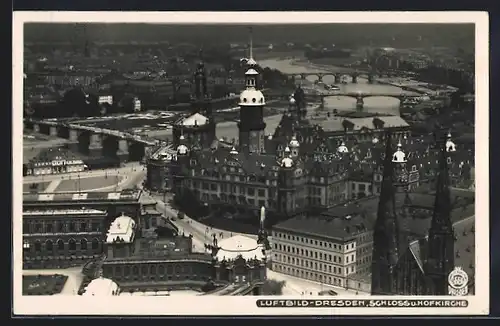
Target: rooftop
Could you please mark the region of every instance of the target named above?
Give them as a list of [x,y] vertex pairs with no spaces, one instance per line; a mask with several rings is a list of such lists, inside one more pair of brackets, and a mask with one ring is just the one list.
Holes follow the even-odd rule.
[[120,192],[69,192],[47,193],[40,194],[36,193],[23,193],[23,204],[46,202],[48,201],[61,203],[68,202],[91,202],[100,201],[104,202],[111,201],[123,201],[138,202],[142,191],[140,190],[123,190]]
[[233,260],[240,256],[244,259],[247,260],[256,258],[261,260],[265,258],[265,256],[263,253],[264,246],[262,244],[258,244],[256,240],[245,236],[237,235],[230,238],[225,239],[221,240],[218,244],[219,249],[216,256],[217,260]]
[[[341,240],[348,240],[353,238],[357,235],[372,230],[376,219],[379,199],[376,195],[343,205],[337,206],[321,214],[304,217],[295,217],[280,223],[274,226],[275,229],[313,236],[321,238],[327,238]],[[411,217],[406,217],[403,213],[399,219],[401,231],[406,232],[415,237],[421,237],[427,235],[430,226],[435,196],[429,194],[411,193],[409,195],[410,203],[408,203],[411,213]],[[475,214],[475,208],[473,199],[466,199],[452,193],[452,210],[451,217],[453,224],[461,221]],[[405,194],[401,193],[396,195],[396,211],[400,213],[405,201]]]
[[47,216],[61,216],[88,215],[92,216],[99,215],[105,215],[108,213],[105,211],[93,209],[83,208],[81,209],[66,209],[54,210],[50,209],[46,210],[31,210],[23,211],[23,217]]
[[136,224],[134,220],[130,217],[126,216],[122,213],[122,215],[116,218],[111,224],[108,230],[106,241],[107,243],[122,242],[127,243],[131,243],[135,234],[134,229]]
[[186,118],[182,118],[179,123],[183,126],[189,127],[198,126],[202,126],[208,123],[209,119],[203,115],[199,113],[196,113]]
[[101,277],[93,280],[88,284],[84,291],[82,295],[85,296],[106,296],[117,295],[119,290],[118,285],[110,279],[104,278]]
[[24,151],[25,156],[23,158],[24,163],[30,163],[36,165],[51,165],[53,161],[64,161],[68,164],[83,164],[83,161],[80,156],[72,152],[67,149],[59,147],[51,148],[46,148],[36,151],[34,147],[34,151]]
[[[460,267],[468,274],[470,281],[474,282],[475,270],[475,216],[470,217],[453,223],[456,239],[454,244],[455,256],[455,266]],[[422,271],[424,271],[424,263],[427,253],[427,243],[428,237],[419,241],[414,241],[409,244],[409,249]]]

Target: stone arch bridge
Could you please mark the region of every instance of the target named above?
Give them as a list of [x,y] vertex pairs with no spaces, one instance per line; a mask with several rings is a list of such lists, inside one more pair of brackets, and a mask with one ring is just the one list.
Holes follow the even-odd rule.
[[295,81],[300,80],[306,80],[307,78],[312,76],[316,77],[318,81],[322,82],[324,77],[329,76],[334,78],[334,84],[340,84],[344,79],[344,81],[353,83],[357,83],[359,76],[367,76],[369,82],[374,82],[376,77],[393,77],[397,76],[397,72],[387,71],[372,71],[368,72],[364,71],[352,71],[350,72],[313,72],[295,73],[287,74],[288,78],[289,78]]
[[[306,93],[306,99],[317,102],[322,101],[327,97],[339,96],[350,97],[357,99],[364,99],[370,97],[390,97],[395,98],[401,101],[406,99],[420,97],[421,95],[417,93],[410,93],[412,94],[404,93],[388,93],[379,92],[381,93],[371,92],[350,92],[332,91],[319,94],[317,93]],[[287,100],[290,98],[291,94],[269,92],[265,94],[266,99],[273,100]]]
[[76,151],[85,155],[96,157],[104,157],[118,158],[122,161],[141,161],[152,148],[158,145],[158,141],[144,137],[125,132],[69,123],[61,121],[54,121],[25,119],[24,124],[25,129],[44,134],[69,140],[71,150]]

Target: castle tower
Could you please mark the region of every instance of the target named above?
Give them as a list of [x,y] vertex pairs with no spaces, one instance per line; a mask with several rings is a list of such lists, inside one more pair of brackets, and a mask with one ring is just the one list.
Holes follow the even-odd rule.
[[294,93],[293,97],[295,101],[295,105],[297,114],[297,118],[300,120],[306,118],[307,112],[307,105],[304,91],[301,87],[300,84],[296,89]]
[[433,214],[430,227],[428,241],[428,256],[425,268],[426,274],[431,278],[430,291],[431,295],[448,295],[448,276],[454,267],[454,231],[450,217],[451,213],[451,204],[448,165],[447,158],[450,151],[454,150],[447,141],[441,148],[439,167],[437,179],[436,191]]
[[180,134],[182,135],[178,138],[180,143],[176,151],[176,155],[172,159],[170,171],[172,182],[172,186],[176,194],[179,195],[183,188],[182,184],[185,178],[184,170],[188,167],[189,163],[189,149],[186,145],[186,141],[184,135]]
[[289,143],[289,147],[291,152],[290,154],[292,159],[296,159],[299,155],[300,144],[297,139],[295,135],[294,135]]
[[196,70],[194,74],[194,84],[195,88],[191,103],[193,113],[199,113],[203,114],[209,118],[212,118],[211,97],[208,91],[207,82],[207,78],[204,64],[201,60],[197,65]]
[[250,59],[248,60],[249,68],[245,74],[246,89],[241,92],[239,105],[240,107],[240,122],[238,123],[239,133],[239,142],[241,150],[244,154],[253,153],[260,153],[264,152],[264,134],[266,125],[264,121],[264,113],[265,99],[263,93],[257,89],[257,82],[259,74],[254,68],[255,68],[256,63],[252,55],[252,42],[250,45]]
[[373,233],[372,275],[371,291],[372,295],[387,295],[396,294],[397,289],[396,286],[395,267],[399,258],[399,225],[397,216],[395,200],[396,188],[399,178],[397,174],[401,169],[400,165],[406,163],[406,157],[399,152],[393,153],[391,146],[391,135],[387,133],[386,140],[386,148],[383,169],[383,176],[376,220]]

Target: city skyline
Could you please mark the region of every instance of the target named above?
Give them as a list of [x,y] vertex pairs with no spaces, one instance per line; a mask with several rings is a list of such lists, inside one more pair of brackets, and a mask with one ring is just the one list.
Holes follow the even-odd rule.
[[[18,256],[22,260],[23,296],[65,293],[100,296],[170,296],[182,294],[201,301],[201,296],[295,296],[305,301],[317,296],[355,300],[443,295],[452,301],[457,293],[467,294],[468,305],[479,304],[485,290],[482,275],[484,221],[475,220],[476,211],[484,211],[484,198],[474,195],[484,187],[477,137],[485,120],[479,107],[482,88],[475,79],[482,69],[469,53],[479,48],[475,24],[273,24],[213,24],[151,25],[146,23],[68,24],[25,23],[24,93],[22,235]],[[176,45],[202,44],[203,55]],[[125,47],[107,48],[108,42],[127,43]]]
[[[456,46],[473,47],[474,41],[474,26],[470,24],[382,24],[378,23],[368,24],[286,24],[251,24],[247,23],[222,25],[208,24],[193,25],[189,24],[178,24],[174,25],[164,24],[130,23],[98,24],[100,23],[83,24],[79,23],[75,24],[31,23],[25,25],[25,38],[26,42],[35,41],[74,41],[75,35],[82,34],[84,28],[89,41],[165,41],[180,42],[192,40],[199,41],[205,40],[227,42],[247,42],[240,37],[246,34],[248,27],[252,27],[257,41],[262,42],[291,42],[295,41],[306,42],[328,42],[335,39],[344,41],[348,38],[352,38],[359,42],[371,39],[380,42],[389,42],[394,39],[415,38],[415,41],[431,39],[430,44],[440,45],[449,44]],[[218,37],[221,33],[225,35],[224,41]]]

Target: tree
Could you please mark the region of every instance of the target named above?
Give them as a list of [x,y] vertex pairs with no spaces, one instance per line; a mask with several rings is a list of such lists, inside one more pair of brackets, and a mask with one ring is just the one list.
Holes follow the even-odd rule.
[[217,287],[213,281],[214,280],[209,280],[201,287],[202,292],[209,292],[215,290]]
[[286,285],[286,281],[278,281],[270,279],[265,281],[262,287],[262,294],[265,295],[282,295],[284,286]]

